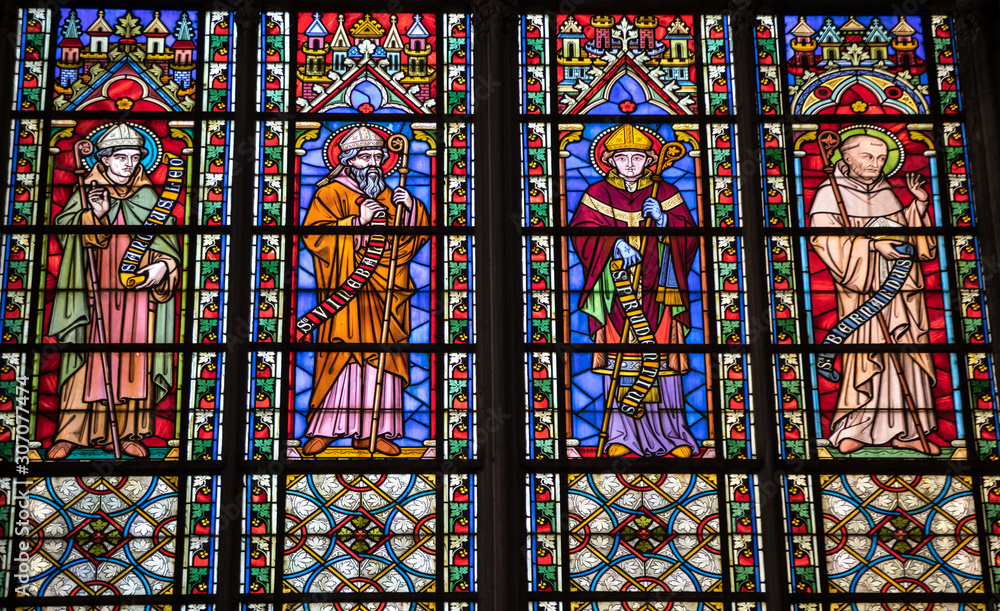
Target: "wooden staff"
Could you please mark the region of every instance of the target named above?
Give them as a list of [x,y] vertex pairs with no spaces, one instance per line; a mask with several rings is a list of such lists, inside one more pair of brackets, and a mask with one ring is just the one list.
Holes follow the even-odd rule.
[[[619,387],[621,372],[621,364],[624,358],[624,352],[618,352],[611,378],[611,384],[605,400],[605,410],[601,428],[596,456],[600,457],[603,453],[609,435],[608,430],[614,397]],[[661,146],[658,157],[657,166],[652,178],[654,183],[650,197],[656,199],[658,192],[658,187],[663,182],[662,173],[684,155],[685,151],[683,146],[675,142],[671,142]],[[641,259],[638,268],[631,279],[632,290],[638,295],[638,290],[641,273]],[[626,318],[620,340],[623,344],[628,341],[627,337],[630,331],[630,320]],[[648,235],[644,234],[640,239],[639,253],[642,258],[646,247]],[[652,227],[653,218],[647,218],[643,225],[647,229]],[[637,417],[642,418],[644,411],[640,406]]]
[[[384,390],[384,382],[386,359],[384,346],[388,341],[391,307],[394,288],[400,235],[396,235],[393,239],[390,256],[386,295],[380,339],[383,351],[379,351],[376,375],[376,380],[369,441],[369,452],[374,455],[376,446],[378,424],[381,416],[381,403]],[[398,153],[400,157],[399,181],[398,188],[405,188],[406,176],[409,171],[407,166],[408,162],[409,146],[408,138],[401,134],[393,134],[388,138],[387,145],[390,151]],[[402,206],[396,206],[393,221],[393,227],[400,227],[401,219],[408,211]]]
[[[834,167],[831,162],[833,151],[837,149],[841,143],[840,135],[836,131],[826,130],[818,134],[818,141],[820,152],[824,165],[824,171],[827,175],[845,229],[850,229],[850,218],[848,214],[838,185],[834,177]],[[894,366],[904,399],[917,431],[924,453],[931,454],[929,443],[924,432],[918,416],[918,411],[907,381],[902,371],[899,355],[894,352],[889,352],[889,356]],[[878,323],[887,343],[896,343],[889,331],[888,326],[880,310],[876,316]]]
[[[111,367],[108,353],[102,350],[100,353],[103,379],[107,401],[109,424],[115,458],[121,460],[121,449],[114,405],[115,405],[113,389],[110,380]],[[108,343],[105,335],[104,320],[100,299],[98,281],[93,253],[93,249],[84,247],[88,257],[88,265],[90,284],[91,301],[93,305],[94,315],[93,325],[96,331],[98,344],[104,345]],[[83,139],[74,144],[74,152],[76,167],[75,174],[77,175],[81,202],[85,201],[86,195],[84,181],[85,169],[83,163],[84,158],[93,153],[94,148],[91,140]]]

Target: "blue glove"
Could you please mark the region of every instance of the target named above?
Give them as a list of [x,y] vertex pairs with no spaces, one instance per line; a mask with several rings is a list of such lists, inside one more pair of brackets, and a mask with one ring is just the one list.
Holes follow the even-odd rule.
[[615,258],[623,260],[624,267],[631,267],[640,263],[641,259],[639,252],[625,241],[626,240],[620,239],[615,242]]
[[644,217],[651,218],[655,221],[657,227],[664,228],[667,219],[661,208],[660,202],[654,198],[650,197],[643,202],[642,211]]

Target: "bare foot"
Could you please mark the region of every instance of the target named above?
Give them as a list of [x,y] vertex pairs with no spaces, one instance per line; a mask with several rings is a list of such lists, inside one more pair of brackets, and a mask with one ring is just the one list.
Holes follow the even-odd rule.
[[[150,455],[148,449],[143,443],[136,441],[125,440],[120,442],[120,450],[121,454],[138,458],[146,458]],[[101,447],[105,452],[114,453],[114,446],[111,444],[107,444]]]
[[65,458],[78,447],[68,441],[59,441],[52,445],[48,450],[46,454],[46,458],[52,460],[57,460]]
[[939,455],[941,452],[940,447],[928,440],[926,449],[918,438],[917,440],[904,441],[897,439],[893,439],[891,443],[892,447],[902,449],[907,449],[914,450],[918,452],[930,455]]
[[846,454],[851,453],[860,449],[866,445],[859,441],[852,439],[845,439],[838,444],[838,449],[841,453]]

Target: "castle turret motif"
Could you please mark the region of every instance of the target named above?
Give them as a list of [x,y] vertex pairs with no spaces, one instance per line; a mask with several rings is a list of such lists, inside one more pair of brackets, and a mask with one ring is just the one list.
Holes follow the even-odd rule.
[[345,69],[345,61],[349,50],[351,46],[344,23],[345,19],[343,14],[338,15],[338,26],[330,44],[333,55],[333,59],[332,66],[334,70],[341,70]]
[[331,79],[327,76],[330,66],[327,61],[330,51],[330,46],[326,40],[329,32],[323,23],[319,13],[314,13],[312,22],[305,32],[306,39],[301,49],[305,57],[304,67],[300,74],[303,84],[303,97],[311,100],[316,94],[315,84],[322,85],[330,83]]
[[63,38],[59,44],[59,53],[56,64],[59,69],[59,78],[56,87],[62,93],[69,93],[70,86],[79,78],[81,69],[83,65],[80,54],[83,44],[81,40],[82,32],[82,24],[75,9],[71,9],[63,28]]
[[678,16],[668,27],[664,39],[667,45],[667,51],[664,57],[659,60],[659,65],[665,67],[668,72],[668,78],[679,80],[689,80],[689,67],[695,63],[695,56],[691,53],[690,44],[693,40],[690,27]]
[[828,17],[824,22],[816,36],[816,40],[822,49],[822,60],[835,61],[840,59],[841,48],[844,44],[845,40],[841,32],[834,24],[833,19]]
[[[93,10],[89,9],[68,9],[60,25],[54,87],[56,94],[53,106],[59,110],[73,110],[85,108],[93,110],[193,110],[196,82],[196,27],[187,11],[166,12],[138,9]],[[84,29],[81,24],[88,21],[89,25]]]
[[586,72],[593,63],[593,59],[587,54],[582,51],[581,42],[587,40],[580,23],[572,16],[568,16],[561,26],[557,36],[560,45],[557,55],[557,62],[564,67],[563,79],[558,86],[559,91],[571,90],[578,80],[586,78]]
[[560,69],[557,90],[563,108],[594,108],[600,106],[627,114],[635,112],[647,102],[670,112],[685,112],[690,106],[691,95],[697,93],[691,70],[696,60],[691,24],[678,15],[667,22],[657,15],[593,15],[585,25],[574,16],[568,15],[559,22],[557,38],[559,44],[555,59]]
[[401,82],[408,85],[417,85],[422,95],[429,93],[430,84],[435,77],[434,72],[428,69],[428,58],[432,52],[432,48],[427,43],[429,33],[422,23],[423,17],[419,14],[415,14],[413,23],[406,33],[409,40],[409,46],[407,50],[407,76],[403,78]]
[[[300,110],[320,110],[326,108],[353,109],[362,113],[376,112],[385,107],[421,112],[433,105],[432,89],[437,81],[437,73],[430,62],[436,50],[431,31],[434,25],[425,25],[423,14],[394,14],[388,15],[365,13],[360,16],[315,13],[299,35],[301,61],[296,69],[298,85],[297,106]],[[331,27],[336,18],[336,28]]]
[[173,59],[170,66],[174,80],[180,85],[182,91],[193,89],[194,53],[196,47],[192,40],[194,33],[194,27],[186,11],[181,14],[174,32],[175,43],[172,48],[173,52]]
[[862,43],[863,36],[866,28],[852,16],[839,28],[846,45],[858,44]]
[[881,22],[878,17],[873,17],[863,39],[864,44],[868,47],[870,56],[873,60],[882,61],[888,60],[888,46],[892,41],[892,37],[889,32]]
[[790,45],[794,53],[789,62],[790,67],[799,69],[799,75],[802,70],[814,67],[817,63],[815,53],[818,43],[812,38],[817,32],[806,23],[805,17],[799,17],[799,21],[789,32],[793,38],[791,40]]
[[794,54],[788,61],[788,73],[794,76],[789,88],[791,111],[797,114],[813,114],[827,112],[866,114],[873,107],[879,107],[881,112],[906,114],[927,112],[925,95],[920,91],[922,81],[919,75],[925,71],[924,60],[916,55],[921,45],[914,37],[918,30],[902,16],[891,30],[877,17],[850,17],[844,18],[825,17],[820,25],[818,18],[799,17],[797,24],[789,30],[789,45]]
[[397,27],[397,16],[394,14],[390,16],[390,27],[383,45],[388,62],[388,71],[394,71],[400,69],[401,59],[401,55],[404,49],[404,46]]
[[909,69],[914,72],[913,68],[918,67],[920,61],[916,54],[919,43],[912,36],[917,32],[906,20],[906,16],[900,16],[898,22],[893,28],[891,32],[895,38],[891,44],[895,54],[895,63],[901,68]]
[[594,28],[595,34],[595,38],[591,41],[587,50],[598,56],[611,49],[618,44],[618,41],[613,41],[611,35],[611,28],[615,26],[615,21],[613,17],[608,15],[599,15],[591,17],[590,24]]
[[83,60],[83,78],[88,81],[91,67],[97,64],[106,62],[108,57],[109,43],[109,38],[113,31],[111,27],[104,18],[104,11],[99,9],[97,19],[87,28],[86,32],[90,39],[89,44],[86,51],[80,54]]
[[148,59],[169,59],[171,55],[166,52],[166,38],[170,32],[160,19],[160,11],[155,11],[153,21],[142,31],[146,38],[146,54]]
[[639,32],[638,38],[634,40],[634,48],[643,51],[651,52],[660,44],[656,41],[655,34],[656,27],[660,24],[657,16],[639,16],[634,19],[634,23]]
[[878,17],[872,17],[867,26],[851,16],[839,28],[831,17],[825,18],[817,33],[807,22],[806,17],[799,17],[798,23],[789,30],[790,38],[789,44],[793,53],[788,62],[789,73],[802,76],[806,71],[821,71],[834,66],[878,66],[894,72],[908,70],[913,74],[918,74],[924,70],[922,59],[917,56],[919,42],[913,37],[917,30],[907,22],[906,17],[899,17],[897,23],[890,32]]

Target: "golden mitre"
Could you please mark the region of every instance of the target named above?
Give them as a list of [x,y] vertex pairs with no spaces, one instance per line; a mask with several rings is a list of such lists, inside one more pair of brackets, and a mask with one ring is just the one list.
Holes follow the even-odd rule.
[[652,149],[652,140],[648,137],[640,130],[632,126],[626,124],[615,130],[605,141],[605,148],[610,151],[631,150],[648,151]]

